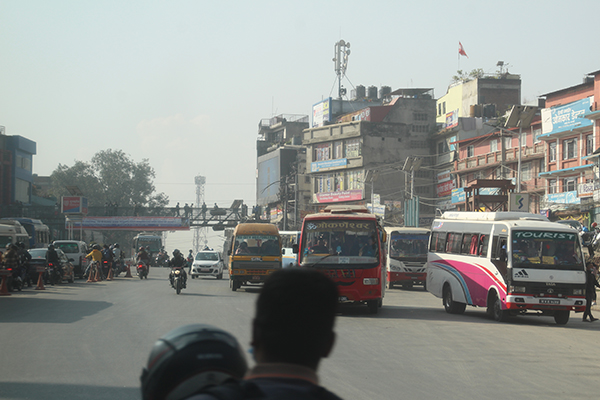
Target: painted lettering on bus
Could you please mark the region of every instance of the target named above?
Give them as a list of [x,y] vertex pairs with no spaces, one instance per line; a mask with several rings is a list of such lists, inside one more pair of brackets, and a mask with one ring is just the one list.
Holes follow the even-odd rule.
[[372,222],[365,222],[343,221],[325,221],[321,222],[311,222],[306,225],[306,230],[339,230],[343,229],[345,230],[350,229],[363,230],[368,230],[373,228]]
[[548,239],[569,240],[574,240],[576,235],[572,233],[558,232],[552,232],[530,231],[515,231],[513,234],[515,238],[520,239],[526,239],[530,238],[539,239]]

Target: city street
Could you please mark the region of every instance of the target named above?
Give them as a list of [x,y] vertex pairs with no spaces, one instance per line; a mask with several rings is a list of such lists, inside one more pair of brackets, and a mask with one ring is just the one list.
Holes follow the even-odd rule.
[[[597,344],[600,322],[586,323],[581,321],[582,314],[572,314],[567,326],[557,326],[552,317],[527,316],[514,318],[507,323],[496,323],[487,317],[484,309],[468,308],[464,315],[450,315],[444,311],[441,301],[418,287],[411,290],[387,290],[383,307],[377,315],[369,315],[366,307],[344,307],[336,323],[337,343],[332,355],[322,363],[320,370],[323,384],[344,399],[504,399],[511,397],[522,399],[541,399],[590,398],[598,396],[599,353]],[[148,280],[120,277],[111,282],[87,283],[82,280],[37,291],[30,289],[0,299],[0,399],[31,399],[139,399],[139,377],[155,339],[177,326],[192,323],[205,323],[217,326],[233,333],[245,349],[249,348],[251,318],[259,287],[245,287],[235,292],[230,291],[227,274],[222,281],[212,278],[188,280],[188,286],[179,297],[167,282],[168,269],[152,268]]]

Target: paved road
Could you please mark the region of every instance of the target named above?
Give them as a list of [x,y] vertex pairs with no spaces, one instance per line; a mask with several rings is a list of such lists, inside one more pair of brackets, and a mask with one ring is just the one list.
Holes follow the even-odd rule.
[[[509,397],[524,399],[592,398],[598,395],[598,342],[600,323],[583,323],[579,313],[564,327],[557,326],[552,318],[531,316],[516,318],[508,323],[500,324],[488,319],[483,309],[468,308],[465,314],[460,316],[445,314],[440,300],[418,288],[408,291],[396,289],[387,292],[384,307],[377,316],[368,315],[366,307],[346,307],[338,319],[336,328],[338,339],[333,355],[324,361],[321,368],[324,384],[346,399],[505,399]],[[203,279],[189,281],[188,288],[179,296],[167,285],[167,270],[153,269],[148,280],[118,278],[112,282],[89,284],[79,281],[38,291],[28,290],[12,296],[0,298],[0,399],[138,399],[140,371],[156,338],[182,324],[204,322],[221,327],[233,333],[245,348],[249,347],[251,317],[258,290],[253,288],[231,292],[227,280]]]

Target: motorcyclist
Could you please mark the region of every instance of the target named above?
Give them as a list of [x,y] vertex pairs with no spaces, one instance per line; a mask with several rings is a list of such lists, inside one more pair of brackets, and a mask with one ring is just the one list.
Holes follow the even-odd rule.
[[106,261],[106,264],[103,263],[103,267],[105,265],[106,267],[104,272],[106,277],[107,276],[108,276],[109,271],[112,267],[112,266],[114,255],[112,251],[107,244],[104,244],[102,252],[103,257],[103,261]]
[[58,254],[55,249],[54,245],[50,244],[46,253],[46,263],[49,264],[53,264],[60,274],[62,277],[63,273],[62,268]]
[[141,261],[146,267],[148,272],[149,272],[150,266],[150,255],[143,246],[140,246],[136,255],[136,262],[140,262]]
[[92,248],[91,252],[85,256],[86,259],[90,258],[92,261],[88,266],[85,272],[86,277],[87,276],[89,272],[90,273],[94,274],[97,267],[98,269],[102,260],[103,255],[102,257],[101,247],[97,244],[95,244]]
[[117,264],[118,270],[120,273],[122,270],[122,265],[121,261],[122,257],[122,252],[120,248],[118,243],[115,243],[112,247],[112,251],[114,256],[113,261],[113,262]]
[[27,282],[29,288],[32,286],[32,282],[34,282],[31,276],[29,268],[31,267],[29,263],[32,257],[25,247],[25,244],[22,242],[17,242],[16,247],[17,245],[17,250],[19,258],[19,264],[21,276],[24,282]]
[[181,253],[177,248],[173,252],[173,256],[169,262],[169,265],[172,269],[169,275],[169,279],[172,287],[173,285],[173,278],[174,276],[173,271],[176,269],[180,269],[183,274],[183,288],[186,288],[187,276],[186,271],[185,273],[186,261]]

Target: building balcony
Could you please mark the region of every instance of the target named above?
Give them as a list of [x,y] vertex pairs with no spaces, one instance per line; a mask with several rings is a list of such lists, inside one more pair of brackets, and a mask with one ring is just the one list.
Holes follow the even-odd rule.
[[[456,165],[456,170],[463,172],[473,170],[473,171],[487,167],[498,165],[502,162],[502,155],[501,151],[492,152],[459,160]],[[535,159],[540,159],[544,157],[545,153],[544,143],[539,143],[532,147],[523,148],[521,156],[522,162],[529,161]],[[518,158],[518,148],[505,149],[505,162],[515,162]]]

